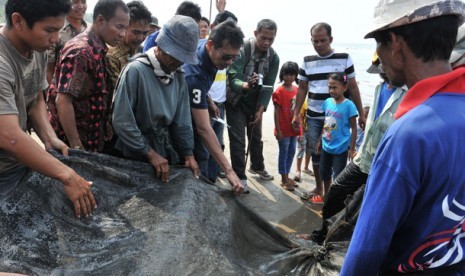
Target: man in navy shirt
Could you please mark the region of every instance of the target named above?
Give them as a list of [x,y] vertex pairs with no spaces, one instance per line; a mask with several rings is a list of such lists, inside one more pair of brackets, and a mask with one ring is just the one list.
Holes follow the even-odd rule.
[[215,133],[210,124],[210,120],[208,111],[207,94],[214,80],[218,69],[223,69],[230,65],[238,55],[243,42],[244,35],[239,27],[233,21],[226,21],[214,27],[208,39],[199,42],[197,50],[198,64],[194,65],[187,64],[183,66],[190,97],[192,117],[193,118],[195,137],[195,144],[194,155],[199,165],[202,174],[212,182],[216,181],[217,171],[210,175],[208,171],[208,160],[211,155],[225,172],[234,192],[241,193],[243,188],[240,181],[225,156],[220,145]]

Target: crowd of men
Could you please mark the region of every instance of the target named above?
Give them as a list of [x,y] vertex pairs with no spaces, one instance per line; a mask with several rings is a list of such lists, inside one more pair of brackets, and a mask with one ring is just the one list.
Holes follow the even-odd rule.
[[[245,40],[236,16],[225,9],[225,1],[216,0],[219,14],[209,27],[210,33],[200,40],[199,26],[206,25],[198,5],[188,1],[182,2],[173,17],[161,27],[143,3],[138,1],[100,0],[95,5],[92,24],[85,22],[86,0],[8,0],[5,7],[7,24],[0,31],[0,198],[6,198],[30,169],[61,181],[78,218],[89,216],[98,205],[91,190],[92,183],[82,178],[75,171],[51,156],[46,150],[55,149],[67,156],[69,148],[103,153],[150,163],[162,181],[169,182],[171,164],[184,164],[197,178],[201,175],[213,182],[223,172],[235,194],[248,193],[247,160],[250,154],[250,171],[267,180],[274,179],[266,170],[263,156],[262,119],[271,97],[280,61],[272,46],[277,33],[277,25],[273,20],[263,19],[258,22],[253,38]],[[464,22],[465,4],[458,0],[381,0],[375,8],[375,25],[365,37],[376,39],[378,60],[374,62],[385,81],[375,96],[375,107],[367,121],[360,115],[358,124],[367,131],[359,154],[335,180],[334,189],[324,188],[318,173],[319,158],[314,147],[323,127],[324,115],[321,111],[321,102],[329,98],[327,76],[330,72],[343,72],[347,75],[350,95],[361,115],[363,110],[352,61],[348,54],[335,52],[331,47],[332,37],[330,24],[317,22],[309,31],[316,54],[304,58],[298,77],[300,81],[293,122],[297,127],[301,105],[308,97],[308,150],[312,157],[317,187],[312,193],[324,197],[323,219],[339,211],[345,196],[366,183],[366,191],[360,214],[341,275],[396,275],[400,273],[438,273],[426,275],[465,275],[465,174],[462,168],[465,163],[465,149],[460,141],[465,135],[465,69],[457,65],[464,57],[453,53],[454,70],[450,63],[451,53],[456,43],[457,29]],[[229,125],[230,163],[223,152],[224,112]],[[309,237],[321,244],[328,229],[324,226]],[[45,146],[45,150],[29,136],[33,129]]]

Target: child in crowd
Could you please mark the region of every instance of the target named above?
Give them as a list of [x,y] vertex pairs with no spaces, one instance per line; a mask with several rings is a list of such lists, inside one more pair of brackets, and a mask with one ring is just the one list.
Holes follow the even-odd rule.
[[296,62],[287,62],[282,65],[279,76],[282,85],[278,87],[272,96],[274,107],[275,135],[279,145],[279,154],[278,165],[282,180],[281,186],[288,191],[293,191],[294,187],[298,187],[295,181],[288,176],[291,169],[293,160],[295,154],[297,137],[302,135],[302,129],[294,130],[291,122],[293,117],[295,107],[298,88],[293,84],[297,79],[299,68]]
[[[362,129],[357,125],[357,135],[355,147],[356,152],[358,152],[361,145],[363,141],[364,137],[364,130]],[[364,109],[364,113],[363,115],[365,119],[366,120],[368,116],[370,109],[370,107],[369,106],[365,106]]]
[[308,127],[307,122],[306,116],[307,110],[307,101],[306,99],[302,106],[300,113],[300,118],[302,129],[302,135],[297,137],[297,147],[296,168],[296,172],[294,178],[295,181],[300,182],[301,180],[301,172],[302,172],[301,168],[304,155],[305,153],[305,159],[304,168],[303,172],[313,176],[313,172],[309,168],[311,154],[306,150],[310,147],[307,147],[308,140],[306,136],[307,128]]
[[[321,150],[320,169],[320,174],[321,178],[324,183],[324,192],[327,192],[332,182],[332,178],[336,178],[339,173],[346,167],[348,155],[351,160],[355,155],[355,145],[357,133],[356,118],[358,114],[354,103],[344,97],[344,93],[348,88],[348,81],[347,76],[343,73],[331,73],[328,79],[328,87],[331,98],[326,99],[322,106],[325,114],[325,120],[322,132],[322,137],[318,142],[316,146],[317,151]],[[324,202],[321,195],[317,195],[310,198],[310,202],[316,204],[323,204]]]

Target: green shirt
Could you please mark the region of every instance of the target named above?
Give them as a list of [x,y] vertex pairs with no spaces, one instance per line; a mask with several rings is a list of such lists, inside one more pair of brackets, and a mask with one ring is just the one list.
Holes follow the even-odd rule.
[[381,83],[375,88],[374,101],[366,121],[365,133],[365,137],[362,143],[359,151],[354,159],[354,163],[358,166],[363,173],[369,174],[370,170],[376,151],[381,140],[388,128],[394,121],[394,115],[399,105],[407,90],[404,88],[397,88],[387,102],[382,112],[375,121],[375,118],[380,94],[383,84]]
[[[254,42],[252,42],[252,49],[251,53],[254,53],[250,60],[246,57],[244,47],[241,48],[239,57],[237,59],[227,70],[228,84],[232,92],[242,94],[242,96],[237,106],[239,108],[244,112],[248,114],[255,114],[257,107],[257,102],[266,109],[268,105],[274,90],[273,85],[274,85],[279,68],[279,58],[276,52],[268,50],[268,52],[261,55],[255,54],[254,47]],[[270,89],[262,88],[261,91],[258,87],[252,90],[243,90],[242,85],[253,72],[258,72],[258,66],[262,59],[264,63],[263,70],[263,85],[272,87]]]

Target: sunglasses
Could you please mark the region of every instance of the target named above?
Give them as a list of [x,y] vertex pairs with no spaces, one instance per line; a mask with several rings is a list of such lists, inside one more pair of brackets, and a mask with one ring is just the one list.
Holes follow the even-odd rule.
[[218,48],[216,49],[220,52],[221,56],[221,59],[224,61],[228,61],[230,60],[235,61],[238,57],[240,55],[236,55],[224,54],[222,50],[220,49],[222,48]]

